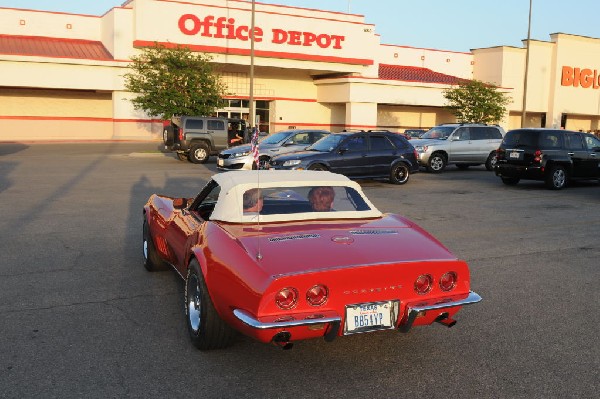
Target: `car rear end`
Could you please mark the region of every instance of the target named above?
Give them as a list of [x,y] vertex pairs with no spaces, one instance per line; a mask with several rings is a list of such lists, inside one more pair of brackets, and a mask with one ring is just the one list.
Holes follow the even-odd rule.
[[245,333],[263,342],[274,342],[284,345],[294,341],[322,337],[330,341],[336,337],[361,333],[395,329],[406,333],[413,327],[438,322],[448,327],[455,325],[454,316],[463,306],[478,302],[481,298],[470,290],[470,277],[466,262],[456,261],[420,261],[358,266],[280,277],[275,279],[263,295],[258,316],[244,309],[237,309],[233,312],[245,325]]
[[[248,308],[241,306],[233,310],[239,330],[263,342],[273,342],[284,345],[294,341],[319,337],[331,340],[339,336],[375,331],[395,329],[405,332],[416,326],[439,322],[450,327],[455,324],[453,317],[464,305],[478,302],[481,298],[470,290],[470,274],[466,263],[455,258],[445,247],[423,230],[405,219],[390,216],[372,222],[347,224],[339,222],[310,224],[294,232],[241,239],[242,244],[253,254],[260,247],[261,255],[260,268],[273,278],[263,292],[257,307]],[[269,226],[263,226],[263,234],[268,235]]]
[[550,147],[543,151],[540,141],[541,131],[532,129],[518,129],[507,132],[496,153],[497,161],[495,168],[496,175],[505,178],[512,178],[540,180],[544,180],[544,166],[543,157],[544,151],[551,151]]

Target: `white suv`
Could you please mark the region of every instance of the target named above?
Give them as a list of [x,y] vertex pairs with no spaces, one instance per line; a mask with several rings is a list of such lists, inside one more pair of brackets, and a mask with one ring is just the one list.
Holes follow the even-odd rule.
[[485,164],[487,170],[493,170],[496,160],[496,150],[499,146],[505,133],[503,128],[496,125],[474,124],[444,124],[432,128],[418,139],[410,140],[418,154],[418,161],[420,165],[425,167],[429,172],[436,173],[442,172],[448,164],[456,164],[457,168],[464,169],[473,166]]

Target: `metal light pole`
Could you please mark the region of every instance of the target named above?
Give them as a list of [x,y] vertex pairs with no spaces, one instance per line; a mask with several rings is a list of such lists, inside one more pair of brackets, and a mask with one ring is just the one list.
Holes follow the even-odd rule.
[[526,54],[525,69],[524,83],[522,105],[522,109],[521,128],[525,128],[526,113],[527,93],[528,79],[528,75],[530,56],[531,27],[532,7],[532,0],[530,0],[529,9],[528,31],[527,40]]
[[252,0],[252,6],[251,15],[250,42],[251,46],[250,53],[250,70],[249,93],[249,124],[252,129],[255,125],[255,116],[254,91],[254,50],[255,42],[254,38],[255,20],[255,0]]

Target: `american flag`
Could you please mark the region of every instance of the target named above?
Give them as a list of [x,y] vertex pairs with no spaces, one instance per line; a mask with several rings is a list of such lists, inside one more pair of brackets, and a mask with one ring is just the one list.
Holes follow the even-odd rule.
[[257,126],[253,128],[253,133],[251,141],[251,151],[258,170],[260,168],[259,159],[259,145],[258,138],[259,134]]

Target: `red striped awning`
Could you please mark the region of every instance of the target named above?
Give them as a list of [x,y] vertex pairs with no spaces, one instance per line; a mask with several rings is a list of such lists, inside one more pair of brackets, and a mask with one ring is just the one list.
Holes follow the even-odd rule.
[[456,85],[467,80],[462,78],[437,72],[427,68],[408,66],[381,64],[379,66],[379,78],[386,80],[393,80],[413,82],[430,83]]
[[58,58],[65,58],[84,59],[109,61],[115,59],[100,41],[93,41],[74,39],[57,38],[30,36],[0,35],[0,54],[24,56],[36,56]]

